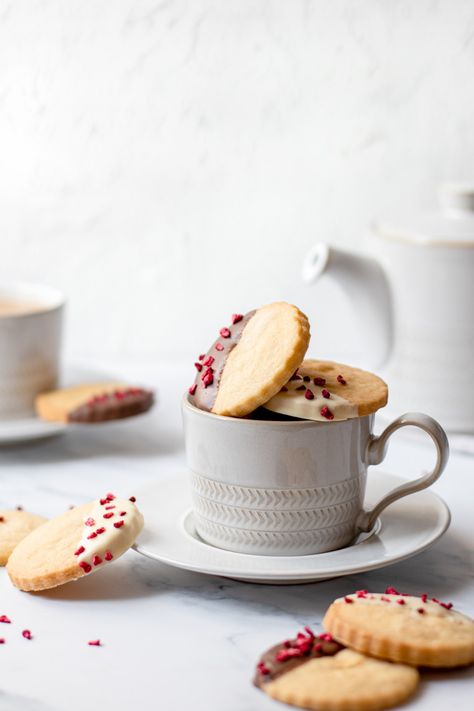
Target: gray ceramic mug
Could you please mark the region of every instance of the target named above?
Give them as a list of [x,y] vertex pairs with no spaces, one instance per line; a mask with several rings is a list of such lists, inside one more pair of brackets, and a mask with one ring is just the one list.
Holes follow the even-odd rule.
[[48,286],[18,282],[0,282],[0,303],[25,304],[25,308],[17,313],[0,313],[0,419],[6,420],[33,415],[35,397],[39,393],[56,387],[58,382],[64,296],[56,289]]
[[[187,460],[190,471],[194,517],[197,531],[203,540],[217,547],[242,553],[265,555],[305,555],[335,550],[349,544],[361,532],[370,532],[382,510],[398,499],[430,486],[440,475],[447,462],[449,450],[446,434],[436,421],[424,414],[410,413],[401,416],[388,426],[380,436],[372,435],[373,415],[337,422],[317,422],[304,420],[284,421],[223,417],[197,409],[185,395],[182,402]],[[435,444],[437,459],[434,469],[418,479],[403,484],[390,492],[369,512],[363,508],[368,465],[380,464],[384,458],[389,437],[398,429],[410,425],[415,426],[427,432]]]

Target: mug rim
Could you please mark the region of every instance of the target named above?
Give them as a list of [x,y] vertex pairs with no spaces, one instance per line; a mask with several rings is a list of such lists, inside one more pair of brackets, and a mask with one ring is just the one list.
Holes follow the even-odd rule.
[[190,402],[190,394],[184,393],[182,400],[182,409],[186,408],[200,416],[208,417],[213,420],[230,421],[237,423],[249,425],[265,425],[293,427],[305,425],[310,426],[327,427],[363,419],[370,417],[370,415],[359,416],[343,420],[323,422],[316,420],[299,419],[291,420],[259,420],[240,417],[232,417],[223,415],[219,415],[199,408],[194,405]]
[[6,315],[0,315],[0,323],[12,320],[25,318],[36,317],[61,309],[66,304],[66,298],[63,292],[56,287],[48,284],[37,282],[32,282],[21,280],[0,280],[0,298],[8,298],[17,299],[20,301],[24,298],[37,299],[42,305],[41,309]]

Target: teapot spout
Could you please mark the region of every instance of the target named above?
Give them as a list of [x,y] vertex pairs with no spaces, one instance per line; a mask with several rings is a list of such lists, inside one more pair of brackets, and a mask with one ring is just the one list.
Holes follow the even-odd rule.
[[302,276],[307,283],[315,283],[325,274],[340,284],[349,298],[359,323],[359,330],[370,358],[371,367],[379,368],[387,362],[392,346],[393,321],[390,290],[387,278],[382,267],[375,259],[332,247],[322,242],[316,244],[308,253],[303,265]]

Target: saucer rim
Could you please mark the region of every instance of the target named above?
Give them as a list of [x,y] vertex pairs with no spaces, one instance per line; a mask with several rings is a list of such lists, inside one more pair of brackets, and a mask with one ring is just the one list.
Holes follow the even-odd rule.
[[[163,553],[152,552],[140,543],[140,537],[132,547],[135,552],[151,560],[184,570],[207,575],[234,579],[239,581],[265,584],[270,583],[290,584],[314,582],[380,569],[408,559],[423,552],[441,538],[450,526],[451,520],[451,513],[447,504],[441,496],[430,489],[425,489],[422,493],[432,498],[431,505],[435,508],[439,520],[431,528],[431,534],[422,545],[417,545],[411,550],[406,550],[387,558],[380,558],[370,563],[354,564],[329,571],[310,570],[297,572],[293,570],[284,569],[285,562],[294,561],[299,558],[303,558],[307,561],[313,559],[315,563],[329,553],[335,556],[348,547],[325,553],[296,556],[268,556],[240,553],[217,548],[193,537],[185,530],[183,524],[191,509],[188,502],[184,504],[174,520],[180,535],[193,538],[195,542],[207,546],[218,553],[221,551],[241,559],[266,560],[272,559],[283,567],[263,573],[251,570],[244,571],[233,570],[227,566],[214,565],[178,560],[176,556],[170,557]],[[137,493],[137,497],[143,497],[153,489],[163,487],[177,479],[167,479],[143,487]],[[399,475],[383,473],[403,483],[407,480]],[[187,486],[186,478],[180,473],[180,484]],[[385,511],[379,517],[383,525]],[[403,499],[396,503],[403,506]]]

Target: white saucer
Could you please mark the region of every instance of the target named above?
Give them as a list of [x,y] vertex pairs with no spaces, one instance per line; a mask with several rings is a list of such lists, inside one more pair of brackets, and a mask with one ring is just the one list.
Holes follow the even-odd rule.
[[[8,420],[0,420],[0,446],[48,438],[62,433],[74,427],[82,426],[56,422],[46,422],[33,414],[30,416]],[[61,378],[61,387],[87,382],[114,380],[118,378],[97,370],[76,365],[67,366]]]
[[[202,541],[196,531],[190,504],[190,490],[187,478],[181,470],[174,479],[152,484],[136,494],[147,524],[134,547],[137,552],[154,560],[191,571],[260,583],[287,584],[316,581],[380,568],[408,558],[425,549],[443,535],[450,523],[450,512],[445,502],[431,491],[426,490],[399,500],[383,512],[374,531],[359,538],[356,543],[346,548],[322,554],[299,556],[261,556],[236,553],[217,548]],[[369,475],[366,502],[369,507],[391,488],[405,481],[399,476],[378,472]]]

